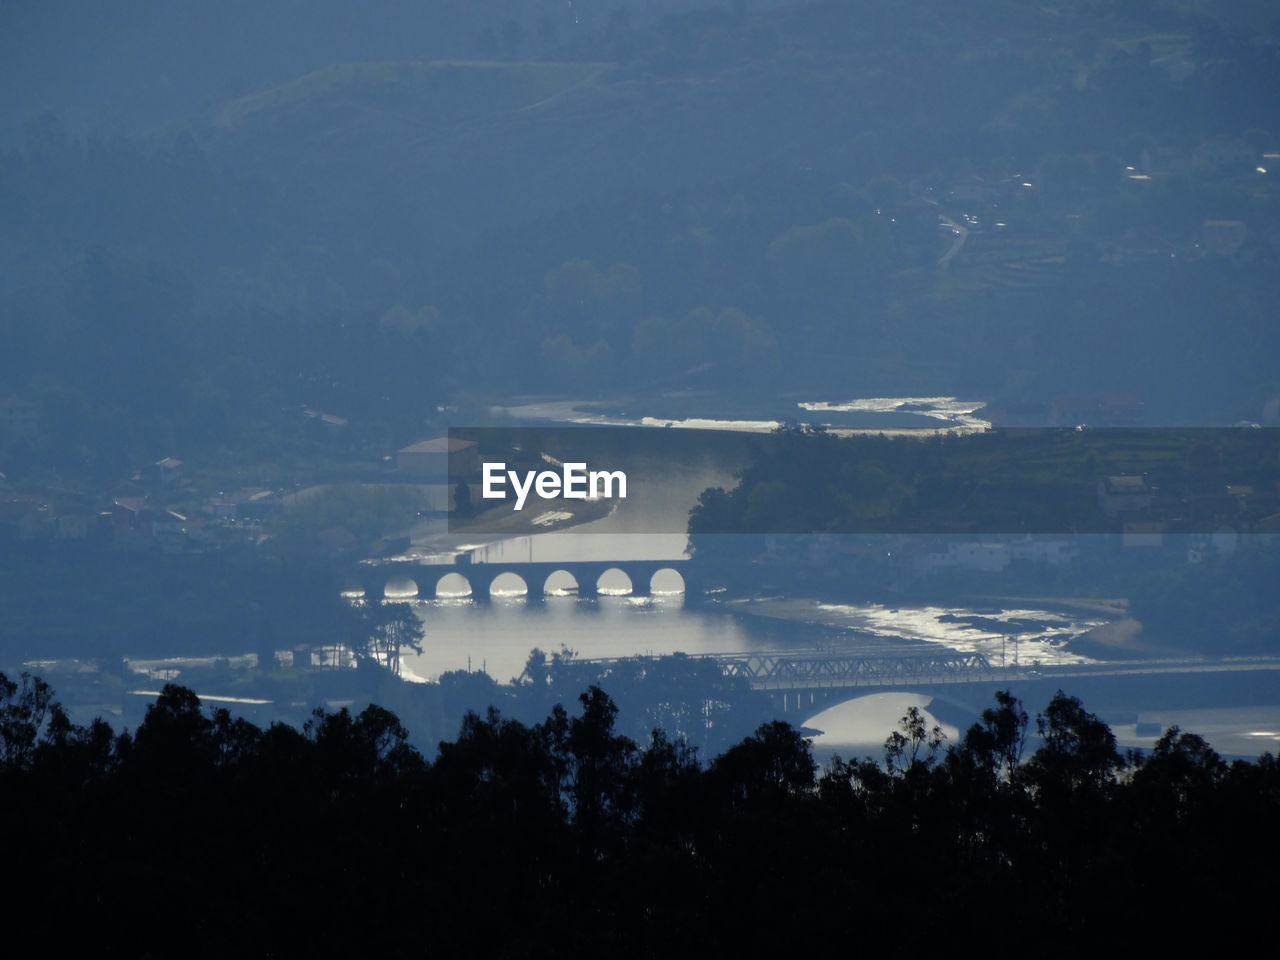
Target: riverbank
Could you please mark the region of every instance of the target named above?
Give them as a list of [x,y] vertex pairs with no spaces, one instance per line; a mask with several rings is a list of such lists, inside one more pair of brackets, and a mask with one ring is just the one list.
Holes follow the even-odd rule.
[[[973,415],[985,406],[985,400],[966,400],[948,396],[880,397],[853,398],[810,389],[766,397],[711,391],[681,391],[598,400],[580,400],[552,397],[524,397],[490,408],[493,413],[517,421],[719,430],[754,433],[770,432],[780,426],[803,424],[828,427],[834,430],[985,429],[991,424]],[[815,392],[835,399],[814,401]],[[697,416],[690,416],[690,409],[697,409]]]

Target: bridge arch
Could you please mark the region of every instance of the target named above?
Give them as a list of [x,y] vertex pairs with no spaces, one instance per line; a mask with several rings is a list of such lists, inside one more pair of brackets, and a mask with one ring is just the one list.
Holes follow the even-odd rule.
[[456,572],[450,572],[439,578],[435,586],[435,596],[439,599],[457,599],[472,596],[472,587],[470,581],[464,576]]
[[407,577],[397,577],[388,581],[385,585],[382,592],[385,599],[402,600],[417,598],[419,594],[419,587],[416,581]]
[[667,595],[684,594],[687,590],[686,582],[682,574],[672,567],[663,567],[653,572],[649,581],[649,590],[651,595]]
[[546,578],[543,585],[543,593],[548,596],[559,596],[577,594],[580,590],[580,585],[577,578],[569,571],[565,569],[559,569],[550,573]]
[[522,576],[514,572],[506,571],[494,577],[489,586],[489,597],[505,597],[528,596],[530,592],[528,584]]
[[596,590],[598,594],[608,596],[622,596],[634,594],[634,584],[630,576],[621,567],[610,567],[598,575],[596,582]]

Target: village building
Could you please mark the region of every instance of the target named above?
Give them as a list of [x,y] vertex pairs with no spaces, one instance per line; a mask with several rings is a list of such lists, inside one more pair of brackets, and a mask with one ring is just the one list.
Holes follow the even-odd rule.
[[132,536],[150,536],[150,528],[141,520],[147,503],[147,497],[120,496],[114,498],[111,511],[113,532],[117,538]]
[[182,477],[182,461],[170,457],[166,457],[153,464],[153,471],[157,483],[162,486],[171,486],[177,483]]
[[924,573],[937,569],[961,569],[982,572],[998,573],[1006,569],[1014,557],[1008,543],[985,541],[948,542],[943,552],[932,551],[918,558],[915,563],[916,568]]
[[445,436],[441,436],[413,444],[397,452],[397,468],[401,473],[414,476],[427,476],[437,478],[474,476],[480,469],[478,442]]
[[235,518],[245,520],[255,520],[260,521],[283,512],[285,508],[284,501],[271,489],[259,489],[239,493],[235,499]]
[[1013,542],[1010,547],[1012,561],[1027,562],[1058,566],[1069,564],[1078,557],[1079,552],[1077,544],[1069,539],[1060,537],[1054,538],[1028,536],[1026,538]]

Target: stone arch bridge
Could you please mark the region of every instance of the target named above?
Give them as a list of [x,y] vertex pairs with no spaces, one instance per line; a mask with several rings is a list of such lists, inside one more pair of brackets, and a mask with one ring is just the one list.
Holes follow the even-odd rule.
[[381,597],[398,584],[408,588],[407,594],[427,598],[436,597],[442,580],[451,575],[459,575],[467,581],[473,601],[486,601],[491,598],[495,580],[510,573],[524,583],[528,600],[540,600],[547,594],[549,581],[553,574],[566,573],[573,579],[579,596],[594,597],[601,593],[600,580],[606,572],[615,571],[622,573],[629,582],[631,596],[648,596],[652,594],[655,575],[662,571],[671,571],[678,575],[687,599],[701,593],[691,586],[689,559],[681,558],[672,560],[565,561],[523,561],[484,563],[424,564],[407,561],[395,561],[361,565],[347,577],[351,589],[363,589],[365,596]]

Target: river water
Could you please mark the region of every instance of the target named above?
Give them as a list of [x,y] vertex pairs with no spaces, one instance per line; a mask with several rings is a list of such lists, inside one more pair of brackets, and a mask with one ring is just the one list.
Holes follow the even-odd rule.
[[937,724],[945,738],[942,749],[958,740],[961,732],[953,725],[938,721],[928,709],[932,699],[929,695],[907,692],[886,692],[866,695],[825,709],[805,721],[805,726],[822,731],[811,739],[815,759],[821,764],[827,764],[836,754],[846,760],[855,760],[867,757],[878,760],[883,757],[883,744],[891,732],[897,729],[900,720],[912,705],[920,709],[930,730]]
[[[813,644],[815,627],[830,637],[851,636],[907,645],[926,640],[964,651],[979,650],[994,664],[1077,658],[1069,650],[1069,640],[1099,621],[1041,609],[985,610],[981,623],[962,621],[971,611],[940,607],[888,607],[878,604],[832,605],[792,597],[744,603],[685,603],[680,580],[658,578],[649,597],[628,596],[626,578],[602,579],[599,597],[584,597],[553,580],[543,602],[527,602],[518,581],[509,583],[486,603],[465,596],[466,586],[459,578],[442,583],[439,596],[432,595],[432,575],[421,578],[422,595],[413,602],[427,632],[422,654],[406,654],[401,665],[407,679],[427,681],[453,670],[483,670],[500,682],[519,676],[533,647],[552,653],[566,647],[584,659],[681,652],[693,654],[746,652]],[[646,530],[670,528],[673,514],[683,523],[700,492],[710,486],[733,486],[733,471],[703,463],[667,474],[661,484],[636,485],[627,509],[565,533],[540,534],[486,543],[450,543],[439,527],[423,527],[415,538],[416,558],[443,560],[460,548],[471,548],[473,562],[680,559],[688,541],[684,534],[647,534]],[[926,398],[870,398],[831,402],[803,402],[713,417],[673,418],[587,409],[571,401],[529,402],[499,408],[505,417],[531,422],[766,432],[787,420],[803,420],[850,432],[932,428],[968,431],[988,426],[974,415],[982,403],[947,397]],[[882,741],[905,709],[894,694],[891,706],[867,716],[854,715],[853,727],[874,730],[873,741]],[[996,623],[1000,618],[1038,621],[1040,630],[1018,634]],[[852,728],[832,715],[823,720],[843,730]]]
[[[969,432],[986,430],[991,424],[977,416],[985,402],[946,397],[907,397],[903,398],[858,398],[842,401],[754,401],[750,409],[705,416],[659,416],[617,411],[617,405],[565,400],[537,400],[492,407],[494,413],[517,420],[570,424],[676,428],[766,433],[777,429],[785,423],[801,423],[824,427],[834,432],[885,432],[930,429]],[[667,397],[667,401],[695,404],[700,400]]]
[[[531,648],[555,651],[565,646],[585,657],[614,657],[641,654],[738,652],[759,649],[777,641],[777,623],[762,627],[754,616],[741,617],[722,607],[684,603],[681,581],[655,581],[653,597],[608,596],[627,588],[625,577],[601,581],[601,597],[581,597],[560,589],[540,603],[528,603],[522,596],[499,596],[483,604],[458,596],[436,596],[431,575],[424,577],[416,605],[428,635],[423,653],[405,658],[406,676],[430,680],[449,670],[484,668],[494,679],[505,680],[520,673]],[[632,484],[626,508],[567,532],[549,533],[474,544],[452,541],[439,524],[422,526],[414,535],[414,555],[421,560],[445,560],[458,550],[470,547],[472,563],[684,559],[688,540],[684,534],[653,534],[645,531],[683,529],[700,493],[711,486],[733,486],[735,464],[699,463],[665,470],[659,483]],[[704,429],[765,432],[777,429],[782,419],[761,415],[776,414],[849,429],[938,426],[973,430],[987,425],[973,416],[982,402],[939,398],[879,398],[834,402],[796,402],[746,411],[744,415],[671,419],[635,413],[606,413],[574,401],[532,401],[495,408],[504,418],[533,423]],[[460,579],[451,578],[439,592],[466,590]]]
[[[544,601],[526,601],[519,583],[507,584],[486,602],[448,594],[450,583],[442,584],[440,597],[427,588],[412,602],[426,629],[423,653],[406,655],[401,666],[407,679],[428,682],[452,670],[483,670],[500,683],[519,676],[532,648],[554,653],[566,647],[584,659],[641,655],[734,653],[813,645],[815,630],[838,643],[840,636],[905,647],[925,641],[962,651],[982,653],[992,665],[1032,667],[1036,663],[1070,663],[1087,659],[1072,650],[1072,640],[1106,620],[1104,615],[1025,603],[970,609],[943,606],[821,603],[800,597],[762,598],[731,603],[705,598],[686,604],[679,579],[655,580],[652,596],[629,596],[625,577],[601,580],[599,597],[581,597],[566,583],[550,582]],[[685,555],[685,535],[646,535],[645,529],[671,529],[670,513],[686,514],[706,486],[732,486],[733,476],[705,465],[666,478],[665,484],[636,489],[642,503],[629,505],[625,523],[614,514],[567,533],[541,534],[488,543],[450,544],[437,528],[414,540],[416,558],[444,560],[460,547],[472,548],[473,562],[676,559]],[[981,404],[947,397],[877,398],[795,404],[791,416],[851,433],[927,427],[969,431],[989,426],[974,415]],[[874,756],[909,706],[929,707],[927,694],[873,693],[821,711],[804,724],[825,731],[813,740],[816,755]],[[769,432],[788,418],[785,411],[680,419],[585,410],[573,402],[522,403],[501,408],[503,415],[532,422],[623,425]],[[1227,752],[1255,743],[1259,752],[1280,743],[1280,709],[1240,716],[1214,715],[1215,729]],[[1126,745],[1148,746],[1155,738],[1117,729]],[[959,731],[944,724],[944,732],[953,740]]]

